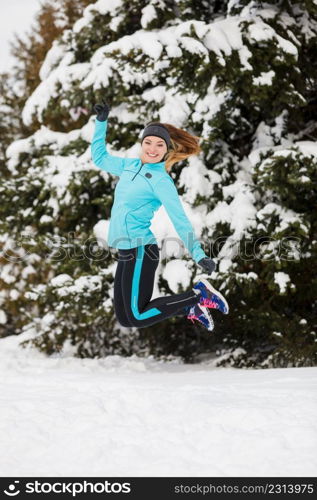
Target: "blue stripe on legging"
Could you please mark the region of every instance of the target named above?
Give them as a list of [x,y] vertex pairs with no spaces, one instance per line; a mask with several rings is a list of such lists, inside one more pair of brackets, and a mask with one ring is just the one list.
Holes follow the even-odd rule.
[[136,261],[134,269],[132,284],[131,303],[131,308],[134,315],[136,319],[141,320],[149,318],[162,313],[156,308],[150,309],[143,313],[139,313],[138,306],[139,289],[140,283],[140,278],[143,260],[145,249],[144,251],[144,246],[138,246],[137,249]]

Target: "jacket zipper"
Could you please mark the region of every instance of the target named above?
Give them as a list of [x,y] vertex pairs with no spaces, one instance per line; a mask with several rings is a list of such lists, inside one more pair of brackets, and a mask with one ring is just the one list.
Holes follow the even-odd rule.
[[138,174],[142,168],[144,164],[142,163],[140,168],[137,173],[136,173],[132,179],[133,182],[134,179]]

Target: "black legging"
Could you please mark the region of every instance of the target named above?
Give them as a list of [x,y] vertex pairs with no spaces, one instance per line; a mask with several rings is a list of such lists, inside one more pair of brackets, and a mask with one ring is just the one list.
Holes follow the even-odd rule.
[[147,245],[125,250],[119,248],[119,259],[115,277],[114,288],[114,306],[117,319],[122,326],[145,327],[161,321],[169,317],[177,315],[183,308],[185,316],[185,307],[195,305],[199,300],[199,296],[192,290],[180,294],[176,294],[157,298],[151,301],[155,276],[155,272],[159,262],[159,247],[155,244]]

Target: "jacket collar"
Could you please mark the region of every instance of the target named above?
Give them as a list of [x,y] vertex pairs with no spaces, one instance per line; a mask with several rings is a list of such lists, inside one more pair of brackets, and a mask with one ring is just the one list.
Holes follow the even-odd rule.
[[165,166],[166,162],[165,161],[154,163],[142,163],[142,161],[140,158],[140,165],[148,167],[150,169],[162,170],[166,170]]

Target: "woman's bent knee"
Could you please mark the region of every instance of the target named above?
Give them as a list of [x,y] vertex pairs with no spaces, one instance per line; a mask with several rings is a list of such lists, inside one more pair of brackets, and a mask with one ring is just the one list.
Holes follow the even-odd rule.
[[120,317],[116,315],[117,320],[121,326],[126,327],[130,327],[132,326],[128,319]]

